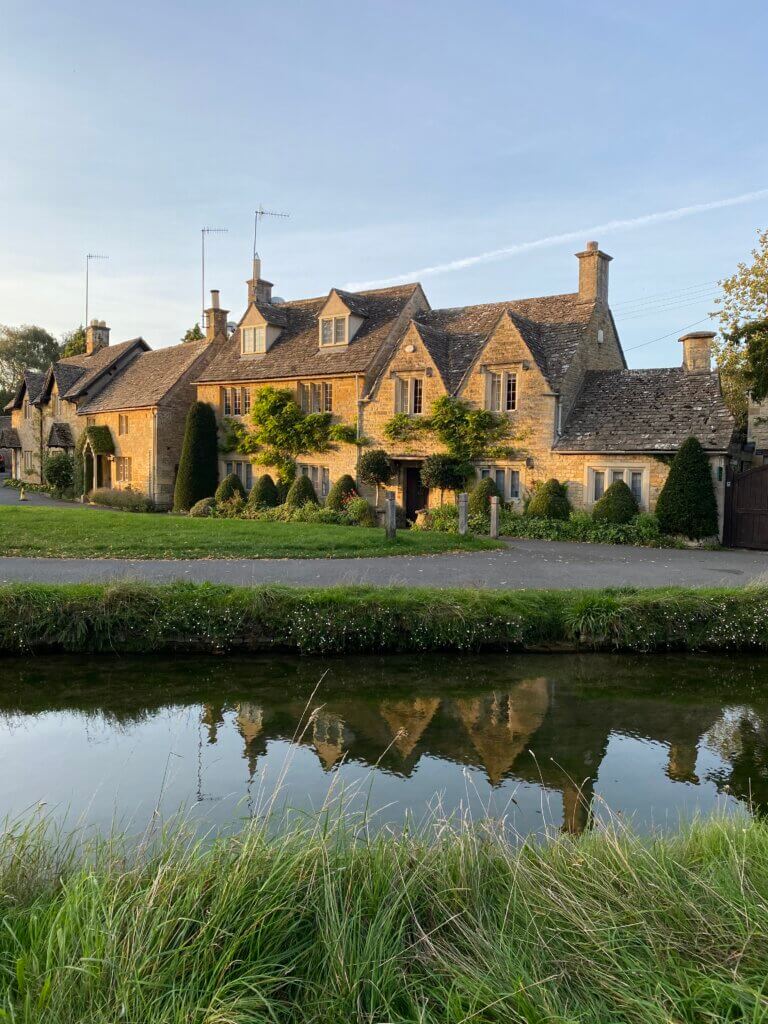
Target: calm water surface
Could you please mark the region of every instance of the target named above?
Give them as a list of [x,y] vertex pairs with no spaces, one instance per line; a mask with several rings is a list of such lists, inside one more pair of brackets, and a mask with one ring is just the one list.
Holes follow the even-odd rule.
[[314,812],[329,800],[358,811],[366,806],[379,822],[400,823],[408,813],[421,820],[432,807],[444,813],[503,816],[522,835],[548,828],[578,831],[611,813],[632,821],[639,830],[669,826],[698,812],[768,806],[768,660],[677,657],[644,660],[604,656],[500,656],[322,660],[281,658],[217,659],[35,659],[0,661],[0,815],[18,817],[44,804],[47,814],[74,823],[143,829],[154,814],[168,819],[183,806],[201,828],[231,828],[264,809],[279,782],[279,805]]

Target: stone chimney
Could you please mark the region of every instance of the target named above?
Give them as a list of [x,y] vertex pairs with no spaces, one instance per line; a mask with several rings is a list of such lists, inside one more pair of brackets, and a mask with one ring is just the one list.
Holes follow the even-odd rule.
[[682,366],[688,373],[709,373],[711,369],[712,340],[716,336],[714,332],[700,331],[688,333],[679,339],[683,346],[683,359]]
[[219,337],[227,337],[227,318],[229,311],[220,308],[220,298],[218,289],[211,289],[211,307],[205,310],[205,318],[206,340],[210,342]]
[[599,301],[607,305],[608,297],[609,263],[613,258],[600,250],[597,241],[587,241],[585,251],[576,254],[579,261],[579,286],[578,293],[581,301]]
[[101,349],[109,345],[109,338],[110,330],[106,325],[105,321],[93,319],[86,329],[86,354],[90,356],[94,354]]
[[257,255],[253,260],[253,273],[252,278],[247,281],[248,287],[248,300],[249,304],[254,302],[263,303],[271,303],[272,299],[272,293],[273,283],[261,278],[261,263],[260,259]]

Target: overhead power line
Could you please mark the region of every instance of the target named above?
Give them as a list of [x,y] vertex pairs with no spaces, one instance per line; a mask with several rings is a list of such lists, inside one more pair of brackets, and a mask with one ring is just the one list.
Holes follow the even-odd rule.
[[677,329],[669,333],[631,347],[623,351],[628,352],[647,346],[674,336],[678,337],[684,332],[688,331],[697,326],[708,321],[710,317],[706,317],[694,323]]
[[714,281],[702,282],[684,287],[685,288],[659,293],[653,293],[633,299],[624,300],[612,304],[614,308],[619,308],[654,302],[661,300],[672,299],[690,292],[712,287],[714,285],[718,284],[718,281]]

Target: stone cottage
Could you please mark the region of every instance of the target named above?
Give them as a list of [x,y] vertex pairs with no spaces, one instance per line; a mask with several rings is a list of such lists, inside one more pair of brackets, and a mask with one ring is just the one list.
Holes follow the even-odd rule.
[[[608,300],[609,257],[590,241],[578,258],[578,290],[568,294],[432,310],[419,283],[353,293],[334,288],[324,297],[286,302],[272,300],[272,284],[261,278],[261,262],[255,259],[246,309],[232,336],[220,347],[198,379],[198,398],[215,406],[220,420],[247,417],[254,391],[265,384],[291,389],[305,410],[332,412],[334,421],[355,426],[360,437],[390,453],[395,471],[391,485],[409,517],[440,498],[423,488],[419,475],[425,457],[440,449],[427,434],[407,442],[389,442],[384,429],[396,413],[416,418],[428,415],[436,398],[448,394],[508,417],[514,437],[512,458],[476,464],[480,476],[492,475],[507,502],[522,503],[535,484],[554,476],[567,483],[574,506],[589,509],[613,481],[623,479],[636,495],[640,508],[652,510],[667,474],[669,461],[687,436],[697,436],[709,455],[719,506],[723,505],[724,471],[735,424],[722,399],[718,374],[711,369],[711,334],[700,332],[682,337],[682,366],[655,370],[628,370]],[[321,496],[343,472],[356,476],[359,451],[356,445],[338,445],[333,452],[304,456],[298,470],[310,476]],[[254,471],[247,457],[232,451],[221,456],[220,474],[236,471],[249,487]]]
[[94,321],[87,327],[86,353],[57,361],[44,375],[27,371],[7,409],[11,414],[10,440],[14,449],[13,475],[27,482],[41,483],[45,456],[56,451],[68,451],[83,459],[85,487],[130,488],[150,496],[161,508],[171,505],[187,410],[196,397],[194,379],[205,366],[216,344],[226,338],[226,313],[218,308],[218,296],[215,292],[212,306],[207,312],[206,338],[201,342],[184,343],[153,351],[142,337],[110,346],[110,331],[103,321]]

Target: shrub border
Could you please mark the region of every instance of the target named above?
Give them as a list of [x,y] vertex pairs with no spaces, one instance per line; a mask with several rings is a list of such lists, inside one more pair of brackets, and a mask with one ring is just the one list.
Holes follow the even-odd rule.
[[110,584],[8,584],[0,587],[0,653],[13,654],[41,651],[112,653],[152,653],[162,651],[222,652],[282,650],[303,654],[335,654],[446,651],[580,651],[589,650],[639,652],[696,651],[768,651],[768,588],[559,591],[503,591],[357,587],[314,588],[278,586],[234,587],[216,584],[119,582]]

